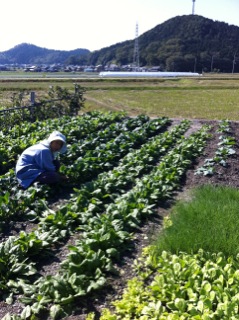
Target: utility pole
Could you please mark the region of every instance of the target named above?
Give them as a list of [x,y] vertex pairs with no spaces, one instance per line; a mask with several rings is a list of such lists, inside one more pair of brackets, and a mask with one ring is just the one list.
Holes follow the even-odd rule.
[[232,73],[234,73],[235,66],[236,62],[236,58],[237,50],[234,54],[233,63],[232,69]]
[[136,23],[136,32],[135,41],[134,50],[133,65],[135,71],[138,71],[139,69],[139,52],[138,37],[138,23]]
[[192,15],[194,15],[195,11],[195,1],[197,0],[192,0]]

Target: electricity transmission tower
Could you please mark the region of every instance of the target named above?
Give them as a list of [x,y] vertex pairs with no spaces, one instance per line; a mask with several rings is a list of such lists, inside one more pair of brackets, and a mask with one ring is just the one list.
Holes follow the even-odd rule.
[[135,39],[134,50],[133,65],[134,70],[137,71],[139,70],[139,51],[138,36],[138,22],[136,25],[136,34]]
[[195,1],[197,0],[192,0],[192,15],[194,15],[195,11]]

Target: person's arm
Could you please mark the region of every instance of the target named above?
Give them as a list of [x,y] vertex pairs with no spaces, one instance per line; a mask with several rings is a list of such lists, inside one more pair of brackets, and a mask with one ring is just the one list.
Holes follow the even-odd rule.
[[53,162],[54,158],[53,159],[53,155],[50,150],[46,149],[42,149],[44,150],[40,150],[36,156],[35,160],[40,169],[44,170],[45,171],[56,171],[56,168]]

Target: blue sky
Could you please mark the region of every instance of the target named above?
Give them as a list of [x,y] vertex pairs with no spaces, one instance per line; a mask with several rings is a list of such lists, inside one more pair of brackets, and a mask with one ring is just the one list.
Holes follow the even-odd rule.
[[[169,19],[179,15],[187,15],[192,13],[192,0],[67,0],[1,0],[1,11],[0,28],[1,32],[0,41],[0,51],[4,51],[12,48],[16,45],[26,42],[42,47],[50,49],[63,50],[71,50],[79,48],[85,48],[91,51],[97,50],[127,40],[131,40],[135,38],[136,32],[136,24],[138,24],[138,36]],[[195,13],[210,19],[220,21],[239,26],[239,0],[195,0]]]

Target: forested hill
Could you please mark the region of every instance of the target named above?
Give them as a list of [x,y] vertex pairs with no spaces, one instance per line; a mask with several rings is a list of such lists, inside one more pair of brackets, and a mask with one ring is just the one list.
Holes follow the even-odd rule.
[[[239,27],[222,22],[216,21],[197,15],[184,15],[174,17],[144,33],[138,37],[139,58],[140,66],[158,66],[163,71],[183,71],[208,72],[212,71],[229,72],[239,72],[239,31]],[[18,45],[8,51],[0,52],[0,64],[7,63],[46,64],[59,63],[81,65],[104,65],[115,64],[119,66],[132,65],[134,55],[135,39],[117,43],[105,48],[91,52],[86,49],[79,49],[68,51],[51,50],[39,47],[29,44],[24,44]]]
[[77,58],[86,56],[91,52],[87,49],[77,49],[69,51],[57,50],[42,48],[35,45],[26,43],[22,43],[9,50],[0,53],[0,64],[47,64],[64,63],[69,64],[74,61],[74,57],[78,57]]
[[[140,66],[160,66],[161,70],[174,71],[195,71],[199,72],[206,71],[211,71],[232,72],[233,67],[235,72],[239,72],[239,65],[235,64],[236,60],[239,59],[239,27],[227,24],[223,22],[215,21],[196,15],[186,15],[182,16],[177,16],[162,23],[138,37],[139,56]],[[89,62],[93,64],[105,64],[110,62],[122,65],[125,65],[133,62],[135,40],[119,43],[92,53],[90,53]]]

